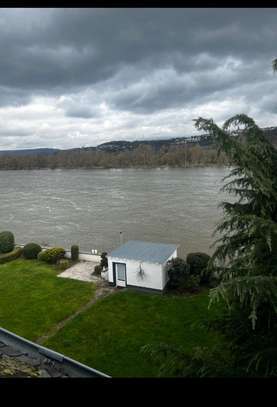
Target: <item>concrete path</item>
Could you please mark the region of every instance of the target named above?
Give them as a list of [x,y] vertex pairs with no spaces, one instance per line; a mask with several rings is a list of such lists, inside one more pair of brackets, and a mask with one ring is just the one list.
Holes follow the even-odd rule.
[[86,261],[82,261],[67,269],[63,272],[58,275],[58,277],[65,278],[69,278],[84,281],[91,282],[95,282],[100,280],[100,278],[91,274],[94,272],[94,267],[100,263]]

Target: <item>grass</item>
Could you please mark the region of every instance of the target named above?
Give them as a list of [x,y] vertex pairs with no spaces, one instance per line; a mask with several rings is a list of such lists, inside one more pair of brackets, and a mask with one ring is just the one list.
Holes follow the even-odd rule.
[[223,341],[223,337],[215,332],[208,331],[203,322],[214,317],[215,311],[208,311],[208,295],[206,291],[194,296],[169,296],[153,295],[128,291],[123,291],[100,300],[87,311],[77,317],[53,337],[46,342],[45,346],[56,350],[114,377],[152,377],[157,375],[157,369],[147,357],[140,352],[142,346],[149,343],[167,343],[182,346],[189,352],[196,346],[211,346]]
[[54,267],[34,260],[26,260],[18,259],[0,266],[0,326],[31,340],[35,340],[46,333],[58,323],[69,316],[90,300],[94,291],[94,286],[93,284],[67,279],[57,278],[57,272]]
[[[141,346],[148,344],[164,343],[181,346],[191,353],[193,346],[211,346],[222,343],[224,339],[219,333],[208,331],[204,323],[215,317],[216,309],[208,310],[208,295],[207,291],[191,296],[160,295],[140,293],[126,289],[99,300],[87,310],[77,316],[53,336],[43,343],[46,346],[82,362],[114,377],[152,377],[157,375],[158,369],[147,356],[141,353]],[[57,269],[39,261],[18,259],[0,266],[0,326],[34,341],[50,332],[61,321],[73,314],[93,297],[95,286],[91,283],[67,279],[57,278]]]

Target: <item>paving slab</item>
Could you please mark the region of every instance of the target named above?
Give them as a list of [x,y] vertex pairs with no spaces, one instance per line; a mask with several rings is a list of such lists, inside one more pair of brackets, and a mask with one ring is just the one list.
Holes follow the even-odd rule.
[[63,272],[58,275],[58,277],[64,278],[68,278],[82,281],[93,282],[100,281],[101,279],[102,278],[92,275],[94,271],[94,267],[100,263],[86,261],[82,261],[67,269]]

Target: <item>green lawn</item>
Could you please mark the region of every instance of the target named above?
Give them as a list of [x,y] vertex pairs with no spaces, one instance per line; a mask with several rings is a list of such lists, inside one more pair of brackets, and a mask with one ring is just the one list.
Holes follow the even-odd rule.
[[[132,291],[121,291],[99,300],[83,313],[70,322],[53,337],[48,340],[44,345],[91,366],[112,376],[129,377],[157,376],[157,369],[149,358],[140,352],[142,346],[149,343],[167,343],[181,346],[189,351],[196,345],[211,346],[224,340],[218,333],[207,330],[202,323],[214,317],[215,310],[208,310],[208,295],[206,291],[194,296],[174,296],[139,293]],[[54,267],[35,261],[19,259],[0,266],[0,326],[34,341],[53,329],[56,324],[72,314],[92,298],[95,289],[94,284],[67,279],[58,278]]]
[[129,377],[157,376],[157,370],[147,356],[141,354],[140,349],[145,344],[163,342],[182,346],[189,351],[196,345],[210,346],[224,340],[220,335],[214,332],[208,332],[203,323],[214,316],[214,311],[207,310],[208,302],[207,292],[192,296],[171,296],[136,293],[132,291],[123,291],[100,300],[87,311],[80,315],[48,341],[45,345],[106,373],[112,376]]
[[31,340],[35,340],[46,333],[56,324],[76,311],[81,306],[89,301],[93,294],[95,285],[91,284],[57,277],[57,272],[52,266],[31,260],[23,260],[19,259],[0,266],[0,326]]

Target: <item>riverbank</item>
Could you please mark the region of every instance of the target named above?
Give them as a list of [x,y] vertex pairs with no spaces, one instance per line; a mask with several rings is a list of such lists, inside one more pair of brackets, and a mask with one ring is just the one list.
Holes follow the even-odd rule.
[[179,169],[202,168],[229,168],[230,165],[213,163],[207,164],[195,164],[187,166],[178,166],[174,165],[168,166],[169,165],[159,166],[132,166],[118,167],[98,166],[87,168],[81,166],[79,167],[57,167],[53,168],[49,167],[18,168],[0,168],[0,171],[32,171],[39,170],[37,171],[50,170],[68,170],[66,171],[75,170],[83,170],[87,171],[92,170],[129,170],[127,169],[134,170],[156,170]]
[[164,147],[157,149],[147,146],[141,145],[132,150],[125,149],[121,151],[109,151],[87,150],[85,149],[61,151],[51,155],[21,155],[17,156],[13,155],[4,155],[0,157],[0,169],[14,169],[18,170],[23,169],[38,169],[47,168],[51,169],[58,168],[66,169],[125,168],[154,168],[166,166],[173,168],[191,168],[195,166],[220,165],[229,163],[224,154],[218,154],[217,150],[213,148],[205,148],[198,145],[188,146],[190,145],[180,145],[172,147]]

